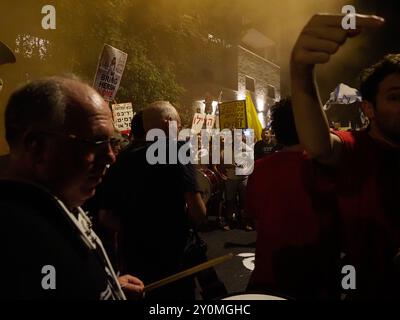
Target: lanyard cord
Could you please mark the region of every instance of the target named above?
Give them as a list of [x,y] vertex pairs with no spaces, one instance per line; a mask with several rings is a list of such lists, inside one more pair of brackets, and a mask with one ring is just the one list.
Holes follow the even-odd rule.
[[126,297],[119,283],[115,272],[101,241],[91,227],[92,223],[89,218],[83,210],[79,207],[77,207],[78,213],[78,220],[74,214],[67,209],[63,202],[56,198],[59,204],[70,221],[76,228],[80,232],[80,237],[87,247],[91,250],[95,250],[96,252],[109,270],[113,281],[113,285],[116,289],[116,292],[120,300],[126,300]]

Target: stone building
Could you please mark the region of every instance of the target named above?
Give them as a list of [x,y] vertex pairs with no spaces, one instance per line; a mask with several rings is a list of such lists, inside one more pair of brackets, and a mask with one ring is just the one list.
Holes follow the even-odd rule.
[[[245,100],[246,92],[250,93],[257,110],[259,118],[264,128],[267,124],[268,110],[274,102],[280,99],[280,68],[275,62],[277,58],[277,47],[275,43],[259,31],[252,28],[245,32],[238,45],[230,45],[212,35],[209,35],[210,46],[207,50],[212,59],[204,59],[197,66],[199,76],[194,79],[184,79],[183,83],[186,91],[182,99],[182,106],[185,106],[184,116],[188,117],[197,111],[204,112],[206,99],[211,99],[214,113],[217,108],[218,101]],[[191,121],[186,118],[186,122]]]

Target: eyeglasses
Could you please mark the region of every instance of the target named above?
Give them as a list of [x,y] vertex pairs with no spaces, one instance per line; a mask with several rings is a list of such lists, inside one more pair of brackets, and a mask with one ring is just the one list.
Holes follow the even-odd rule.
[[119,140],[114,138],[103,140],[93,140],[82,138],[80,138],[73,134],[64,134],[59,132],[49,131],[40,131],[43,133],[57,136],[71,140],[85,146],[91,150],[95,150],[96,151],[101,150],[109,145],[110,145],[114,151],[119,144]]

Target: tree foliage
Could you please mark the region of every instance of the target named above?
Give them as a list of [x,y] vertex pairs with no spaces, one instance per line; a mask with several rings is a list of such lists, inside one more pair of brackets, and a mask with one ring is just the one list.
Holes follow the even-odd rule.
[[[177,102],[184,91],[183,85],[187,79],[195,79],[199,77],[198,64],[213,64],[215,44],[209,41],[209,34],[213,34],[232,43],[237,37],[238,28],[231,28],[226,26],[240,26],[240,21],[235,21],[238,10],[230,1],[190,0],[106,0],[100,1],[58,0],[55,4],[57,15],[57,30],[42,30],[41,25],[41,9],[48,1],[26,1],[16,13],[14,1],[5,0],[1,6],[3,12],[13,12],[14,16],[6,17],[8,28],[7,38],[17,52],[18,65],[24,72],[18,74],[19,82],[48,75],[72,72],[91,83],[94,77],[100,53],[105,42],[129,54],[121,86],[116,98],[118,102],[131,101],[140,109],[151,101],[162,99]],[[16,39],[28,39],[28,41],[16,41]]]

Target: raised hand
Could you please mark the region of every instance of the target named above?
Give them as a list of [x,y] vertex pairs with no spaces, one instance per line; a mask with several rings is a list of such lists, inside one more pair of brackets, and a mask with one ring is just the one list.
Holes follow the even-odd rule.
[[342,20],[345,15],[322,14],[318,14],[313,16],[303,29],[298,38],[292,52],[290,64],[291,79],[292,101],[293,111],[298,135],[302,145],[309,156],[325,164],[332,165],[336,165],[340,156],[341,150],[341,143],[338,138],[331,134],[326,116],[322,108],[315,76],[315,65],[328,62],[333,54],[337,52],[340,46],[344,44],[347,38],[355,36],[361,33],[364,28],[376,28],[384,25],[384,19],[376,16],[372,16],[356,14],[356,29],[345,30],[342,26]]
[[308,22],[301,32],[293,49],[291,59],[292,66],[312,66],[316,64],[325,63],[329,61],[331,55],[337,52],[340,46],[344,44],[347,38],[359,35],[364,28],[376,28],[384,25],[384,19],[377,16],[356,14],[356,29],[351,29],[347,30],[343,29],[341,23],[344,15],[322,14],[316,14]]

